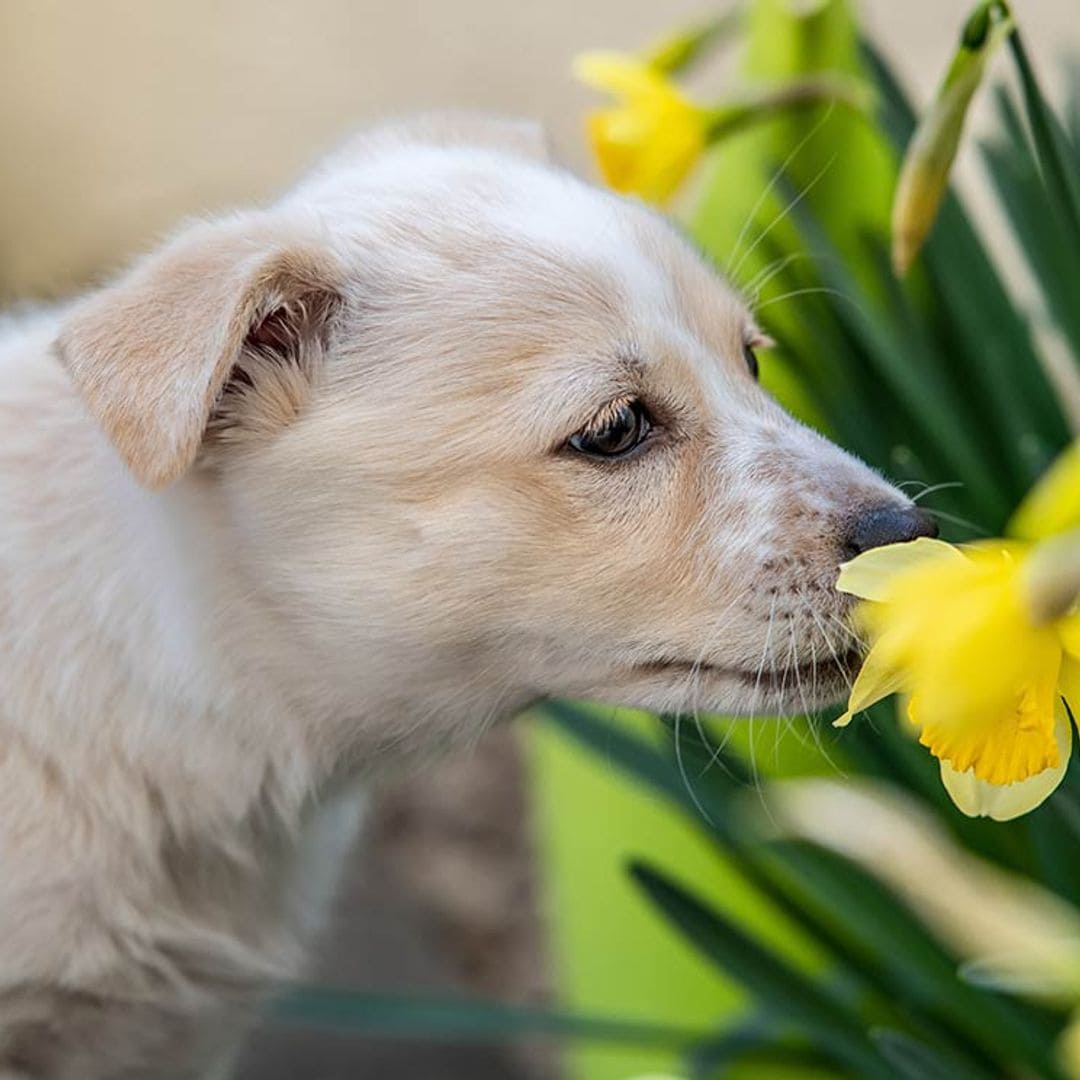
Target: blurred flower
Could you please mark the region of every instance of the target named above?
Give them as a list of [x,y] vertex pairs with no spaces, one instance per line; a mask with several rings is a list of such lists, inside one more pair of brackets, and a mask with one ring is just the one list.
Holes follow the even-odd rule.
[[739,129],[786,109],[836,101],[863,110],[872,102],[873,94],[863,81],[838,73],[819,73],[738,94],[712,106],[704,106],[688,98],[670,76],[686,68],[711,44],[726,35],[739,22],[734,14],[681,31],[640,56],[613,52],[588,52],[575,60],[574,72],[583,83],[608,94],[615,100],[610,106],[591,111],[586,118],[587,136],[605,182],[613,189],[661,204],[667,201],[688,175],[709,145]]
[[574,70],[582,81],[617,98],[615,106],[594,110],[587,118],[588,135],[604,179],[616,191],[635,194],[660,203],[669,198],[698,160],[706,145],[708,118],[706,110],[689,101],[667,77],[646,61],[616,53],[587,53],[578,58]]
[[957,150],[970,103],[983,78],[988,59],[1012,29],[1012,22],[1003,0],[983,0],[969,18],[950,67],[931,106],[919,123],[906,151],[894,198],[892,221],[892,256],[897,274],[905,273],[920,250],[932,225],[946,191],[950,172]]
[[1022,504],[1018,516],[1030,540],[995,540],[958,548],[928,538],[871,550],[842,567],[837,588],[864,600],[857,614],[873,645],[853,686],[847,710],[836,724],[847,725],[854,713],[898,691],[907,697],[906,711],[922,742],[940,762],[942,781],[953,800],[964,813],[1006,820],[1032,810],[1054,791],[1067,769],[1072,739],[1072,724],[1066,704],[1080,714],[1080,530],[1035,544],[1044,529],[1080,520],[1080,483],[1074,484],[1075,447]]

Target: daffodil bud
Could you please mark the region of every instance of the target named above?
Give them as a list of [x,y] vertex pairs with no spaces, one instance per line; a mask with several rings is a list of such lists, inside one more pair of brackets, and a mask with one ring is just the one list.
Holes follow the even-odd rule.
[[1000,0],[983,0],[969,18],[949,69],[930,108],[920,121],[905,153],[894,199],[892,218],[892,261],[897,274],[905,273],[919,252],[934,221],[945,193],[970,103],[983,78],[988,59],[1012,30],[1013,24],[1005,3]]

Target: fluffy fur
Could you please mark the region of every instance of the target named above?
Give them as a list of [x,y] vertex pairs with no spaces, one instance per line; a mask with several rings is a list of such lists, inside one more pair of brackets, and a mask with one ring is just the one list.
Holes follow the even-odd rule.
[[[759,333],[740,301],[664,221],[639,205],[596,190],[543,162],[542,142],[530,127],[461,117],[378,131],[343,149],[274,206],[190,227],[115,282],[71,305],[6,327],[0,353],[0,1078],[59,1080],[199,1076],[226,1058],[261,992],[296,973],[356,817],[358,782],[464,739],[545,695],[589,696],[661,709],[781,710],[835,698],[846,649],[842,602],[832,588],[849,521],[865,507],[904,500],[873,473],[785,415],[752,380],[742,350]],[[655,424],[647,446],[618,462],[583,458],[566,444],[615,400],[645,401]]]

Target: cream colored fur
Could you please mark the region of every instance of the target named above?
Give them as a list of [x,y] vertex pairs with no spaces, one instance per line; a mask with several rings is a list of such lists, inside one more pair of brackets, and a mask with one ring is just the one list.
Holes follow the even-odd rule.
[[[901,498],[873,473],[786,416],[749,377],[742,347],[758,333],[742,304],[660,217],[545,165],[539,137],[528,127],[462,117],[385,130],[357,139],[273,206],[192,226],[107,287],[63,308],[6,324],[0,343],[0,1077],[60,1080],[197,1077],[231,1052],[259,995],[301,971],[305,944],[329,896],[342,845],[316,843],[329,813],[353,821],[356,784],[462,741],[546,695],[589,696],[661,709],[789,710],[837,696],[844,607],[832,588],[845,522],[863,506]],[[629,394],[647,402],[657,425],[648,449],[618,463],[581,458],[566,443],[612,400]]]

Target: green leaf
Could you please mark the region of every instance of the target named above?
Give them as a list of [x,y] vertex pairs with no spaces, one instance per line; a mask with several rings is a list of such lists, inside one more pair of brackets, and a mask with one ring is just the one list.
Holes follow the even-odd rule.
[[817,918],[832,919],[843,926],[856,970],[872,972],[874,981],[892,1000],[906,1002],[924,1017],[924,1039],[932,1039],[939,1052],[973,1072],[986,1074],[993,1060],[1024,1060],[1048,1076],[1056,1071],[1047,1049],[1047,1035],[1009,1001],[975,991],[957,977],[957,960],[949,955],[904,904],[854,863],[802,841],[774,841],[767,847],[776,859],[777,872],[791,880],[796,894]]
[[885,1028],[871,1030],[871,1037],[884,1056],[895,1069],[897,1080],[957,1080],[961,1077],[971,1078],[995,1074],[977,1073],[943,1055],[937,1050],[901,1031]]
[[[1033,343],[1027,316],[1021,313],[984,245],[954,194],[947,194],[923,261],[928,280],[919,293],[919,303],[929,308],[925,317],[934,323],[933,333],[942,339],[945,355],[963,387],[974,388],[974,396],[962,419],[976,422],[1005,442],[1010,501],[1015,503],[1070,435],[1066,421]],[[864,63],[873,73],[882,106],[879,120],[896,148],[905,146],[915,126],[915,113],[888,65],[870,42],[863,42]],[[1031,166],[1017,117],[1003,115],[1004,94],[996,92],[1001,120],[1012,120],[1016,129],[1010,159]],[[1037,175],[1030,173],[1035,183],[1026,200],[1037,211],[1045,201],[1037,188]]]
[[[810,212],[800,207],[793,211],[805,238],[813,249],[830,255],[821,261],[823,282],[840,299],[833,309],[836,319],[845,326],[880,380],[880,390],[889,395],[891,408],[901,408],[908,422],[911,441],[936,464],[941,476],[950,479],[962,478],[970,490],[968,495],[989,514],[1004,520],[1012,506],[1000,490],[996,475],[977,445],[985,437],[981,430],[986,421],[972,416],[943,375],[940,365],[926,355],[927,334],[915,320],[904,323],[875,305],[834,248],[820,223]],[[878,280],[885,282],[879,267]]]
[[537,1036],[682,1049],[702,1043],[711,1036],[708,1032],[606,1017],[582,1016],[553,1010],[479,1001],[390,995],[319,986],[304,986],[293,990],[272,1003],[271,1018],[282,1024],[330,1029],[362,1035],[405,1035],[415,1038],[477,1040],[503,1040]]
[[559,700],[551,700],[543,705],[539,711],[553,723],[603,759],[625,771],[649,787],[672,800],[684,809],[694,810],[690,794],[667,758],[658,748],[599,719],[581,706]]
[[1020,77],[1027,117],[1042,177],[1056,213],[1062,225],[1073,238],[1080,237],[1080,198],[1075,177],[1071,175],[1058,125],[1039,86],[1036,74],[1030,62],[1020,31],[1016,29],[1010,36],[1009,43]]
[[638,862],[629,868],[633,877],[653,903],[682,934],[726,974],[741,981],[766,1009],[799,1029],[804,1036],[867,1080],[891,1078],[888,1067],[862,1030],[856,1017],[819,985],[780,960],[723,917],[657,871]]
[[788,1075],[792,1070],[820,1069],[835,1079],[837,1075],[836,1065],[829,1058],[802,1039],[795,1037],[767,1013],[755,1013],[697,1047],[687,1056],[685,1068],[691,1080],[707,1080],[729,1076],[738,1065],[765,1066],[776,1070],[775,1075]]
[[997,112],[1008,140],[996,139],[983,145],[983,155],[990,178],[1015,234],[1021,251],[1039,286],[1042,301],[1069,342],[1074,357],[1080,364],[1080,314],[1075,303],[1073,283],[1080,278],[1080,234],[1074,231],[1048,196],[1043,180],[1028,152],[1026,138],[1012,103],[1003,91],[996,95]]

